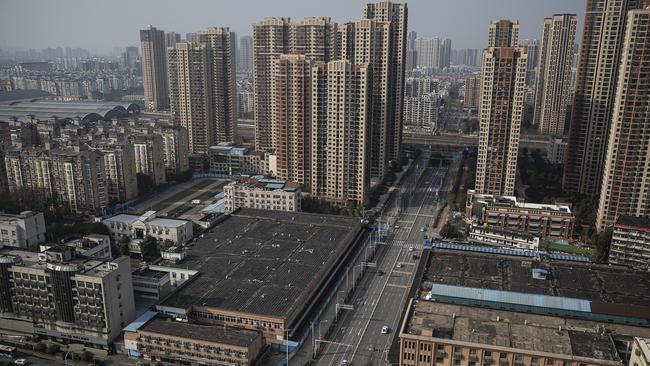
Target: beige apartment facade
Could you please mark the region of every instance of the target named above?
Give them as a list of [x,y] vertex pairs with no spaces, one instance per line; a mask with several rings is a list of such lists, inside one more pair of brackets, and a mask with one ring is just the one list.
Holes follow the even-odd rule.
[[518,21],[502,19],[503,20],[493,20],[490,22],[488,36],[488,47],[517,47],[518,43],[520,26]]
[[340,204],[353,203],[363,205],[370,178],[369,151],[369,109],[370,71],[367,65],[354,65],[347,61],[341,60],[322,64],[313,69],[313,88],[320,94],[314,96],[314,113],[320,116],[313,119],[312,136],[312,194]]
[[577,17],[573,14],[559,14],[545,19],[542,25],[539,63],[537,71],[534,114],[533,123],[542,134],[563,136],[564,132],[568,106],[571,98],[571,69],[573,62],[573,47],[575,40]]
[[168,84],[167,75],[166,52],[165,35],[164,31],[159,30],[152,26],[147,27],[149,28],[140,31],[140,43],[143,83],[145,98],[145,107],[149,110],[166,110],[169,106]]
[[281,55],[273,61],[272,98],[272,121],[273,141],[275,141],[275,154],[277,158],[276,175],[279,179],[292,181],[302,184],[310,191],[311,157],[311,145],[312,93],[311,70],[313,63],[303,55]]
[[211,122],[213,118],[213,111],[209,106],[211,95],[209,84],[208,53],[205,45],[197,43],[178,43],[168,49],[168,61],[170,96],[171,101],[170,106],[172,118],[176,124],[180,125],[188,131],[188,146],[191,154],[206,154],[208,148],[214,141],[215,126]]
[[648,129],[650,98],[650,30],[650,3],[649,8],[642,10],[633,10],[628,13],[620,66],[613,109],[603,176],[596,219],[596,227],[600,231],[613,226],[620,215],[650,217],[650,167],[648,163],[650,155],[650,133]]
[[629,10],[641,8],[643,0],[586,0],[585,13],[579,60],[577,64],[575,88],[572,106],[572,120],[570,126],[567,156],[563,180],[563,190],[570,194],[581,194],[593,197],[600,193],[601,183],[605,174],[607,146],[616,96],[615,96],[624,43],[625,28]]
[[[476,176],[476,192],[500,195],[513,195],[514,190],[520,131],[526,87],[525,83],[527,55],[523,48],[501,47],[490,47],[484,50],[481,86],[481,99],[479,111],[479,133],[478,160]],[[497,36],[495,39],[505,38],[505,36]]]

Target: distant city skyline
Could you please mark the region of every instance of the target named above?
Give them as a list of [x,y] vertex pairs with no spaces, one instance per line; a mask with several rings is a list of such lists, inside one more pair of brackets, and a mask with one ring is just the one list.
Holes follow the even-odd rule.
[[[117,48],[139,44],[138,30],[146,28],[149,24],[166,31],[173,31],[184,35],[208,26],[220,26],[229,27],[239,35],[252,35],[252,24],[268,16],[286,16],[298,21],[306,16],[328,16],[338,23],[355,20],[364,3],[362,0],[332,0],[324,2],[310,1],[297,2],[288,0],[263,1],[247,0],[230,3],[193,0],[181,3],[168,0],[157,1],[149,0],[134,3],[123,0],[116,0],[108,2],[87,2],[79,0],[66,0],[59,2],[50,2],[39,0],[6,0],[2,6],[4,11],[0,13],[0,49],[20,49],[56,47],[80,47],[107,54]],[[407,2],[409,9],[409,21],[408,28],[425,37],[437,36],[452,39],[452,48],[485,48],[487,41],[484,30],[491,19],[515,19],[520,21],[521,27],[520,39],[539,38],[540,28],[544,18],[557,13],[575,13],[578,17],[578,34],[582,32],[582,19],[584,11],[584,0],[489,0],[459,0],[451,2],[444,0],[418,0]],[[188,16],[178,17],[179,9]],[[25,19],[29,19],[29,29],[26,29]]]

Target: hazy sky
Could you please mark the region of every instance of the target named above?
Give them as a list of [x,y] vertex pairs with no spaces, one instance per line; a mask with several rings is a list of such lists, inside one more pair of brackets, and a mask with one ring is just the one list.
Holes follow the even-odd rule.
[[[361,19],[363,0],[145,0],[0,0],[0,47],[40,48],[62,46],[104,50],[138,44],[138,30],[150,24],[167,31],[173,31],[183,34],[208,26],[228,26],[239,34],[251,34],[251,24],[266,16],[289,16],[295,20],[307,16],[329,16],[338,22]],[[519,19],[521,26],[520,38],[538,38],[540,25],[544,17],[557,13],[575,13],[582,19],[584,8],[584,0],[412,0],[407,2],[409,9],[409,30],[415,30],[420,35],[452,38],[452,48],[483,48],[487,41],[487,25],[490,19],[505,18]]]

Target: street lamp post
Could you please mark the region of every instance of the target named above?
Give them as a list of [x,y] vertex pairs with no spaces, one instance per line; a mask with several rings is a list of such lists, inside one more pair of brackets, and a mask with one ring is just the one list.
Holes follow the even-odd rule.
[[284,332],[285,332],[285,339],[286,357],[286,366],[289,366],[289,333],[292,329],[287,328]]

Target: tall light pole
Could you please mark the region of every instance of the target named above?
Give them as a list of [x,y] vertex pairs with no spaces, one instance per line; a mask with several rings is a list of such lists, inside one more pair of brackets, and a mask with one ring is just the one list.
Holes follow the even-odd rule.
[[285,339],[286,357],[286,366],[289,366],[289,333],[292,329],[287,328],[287,329],[284,330],[285,335]]

